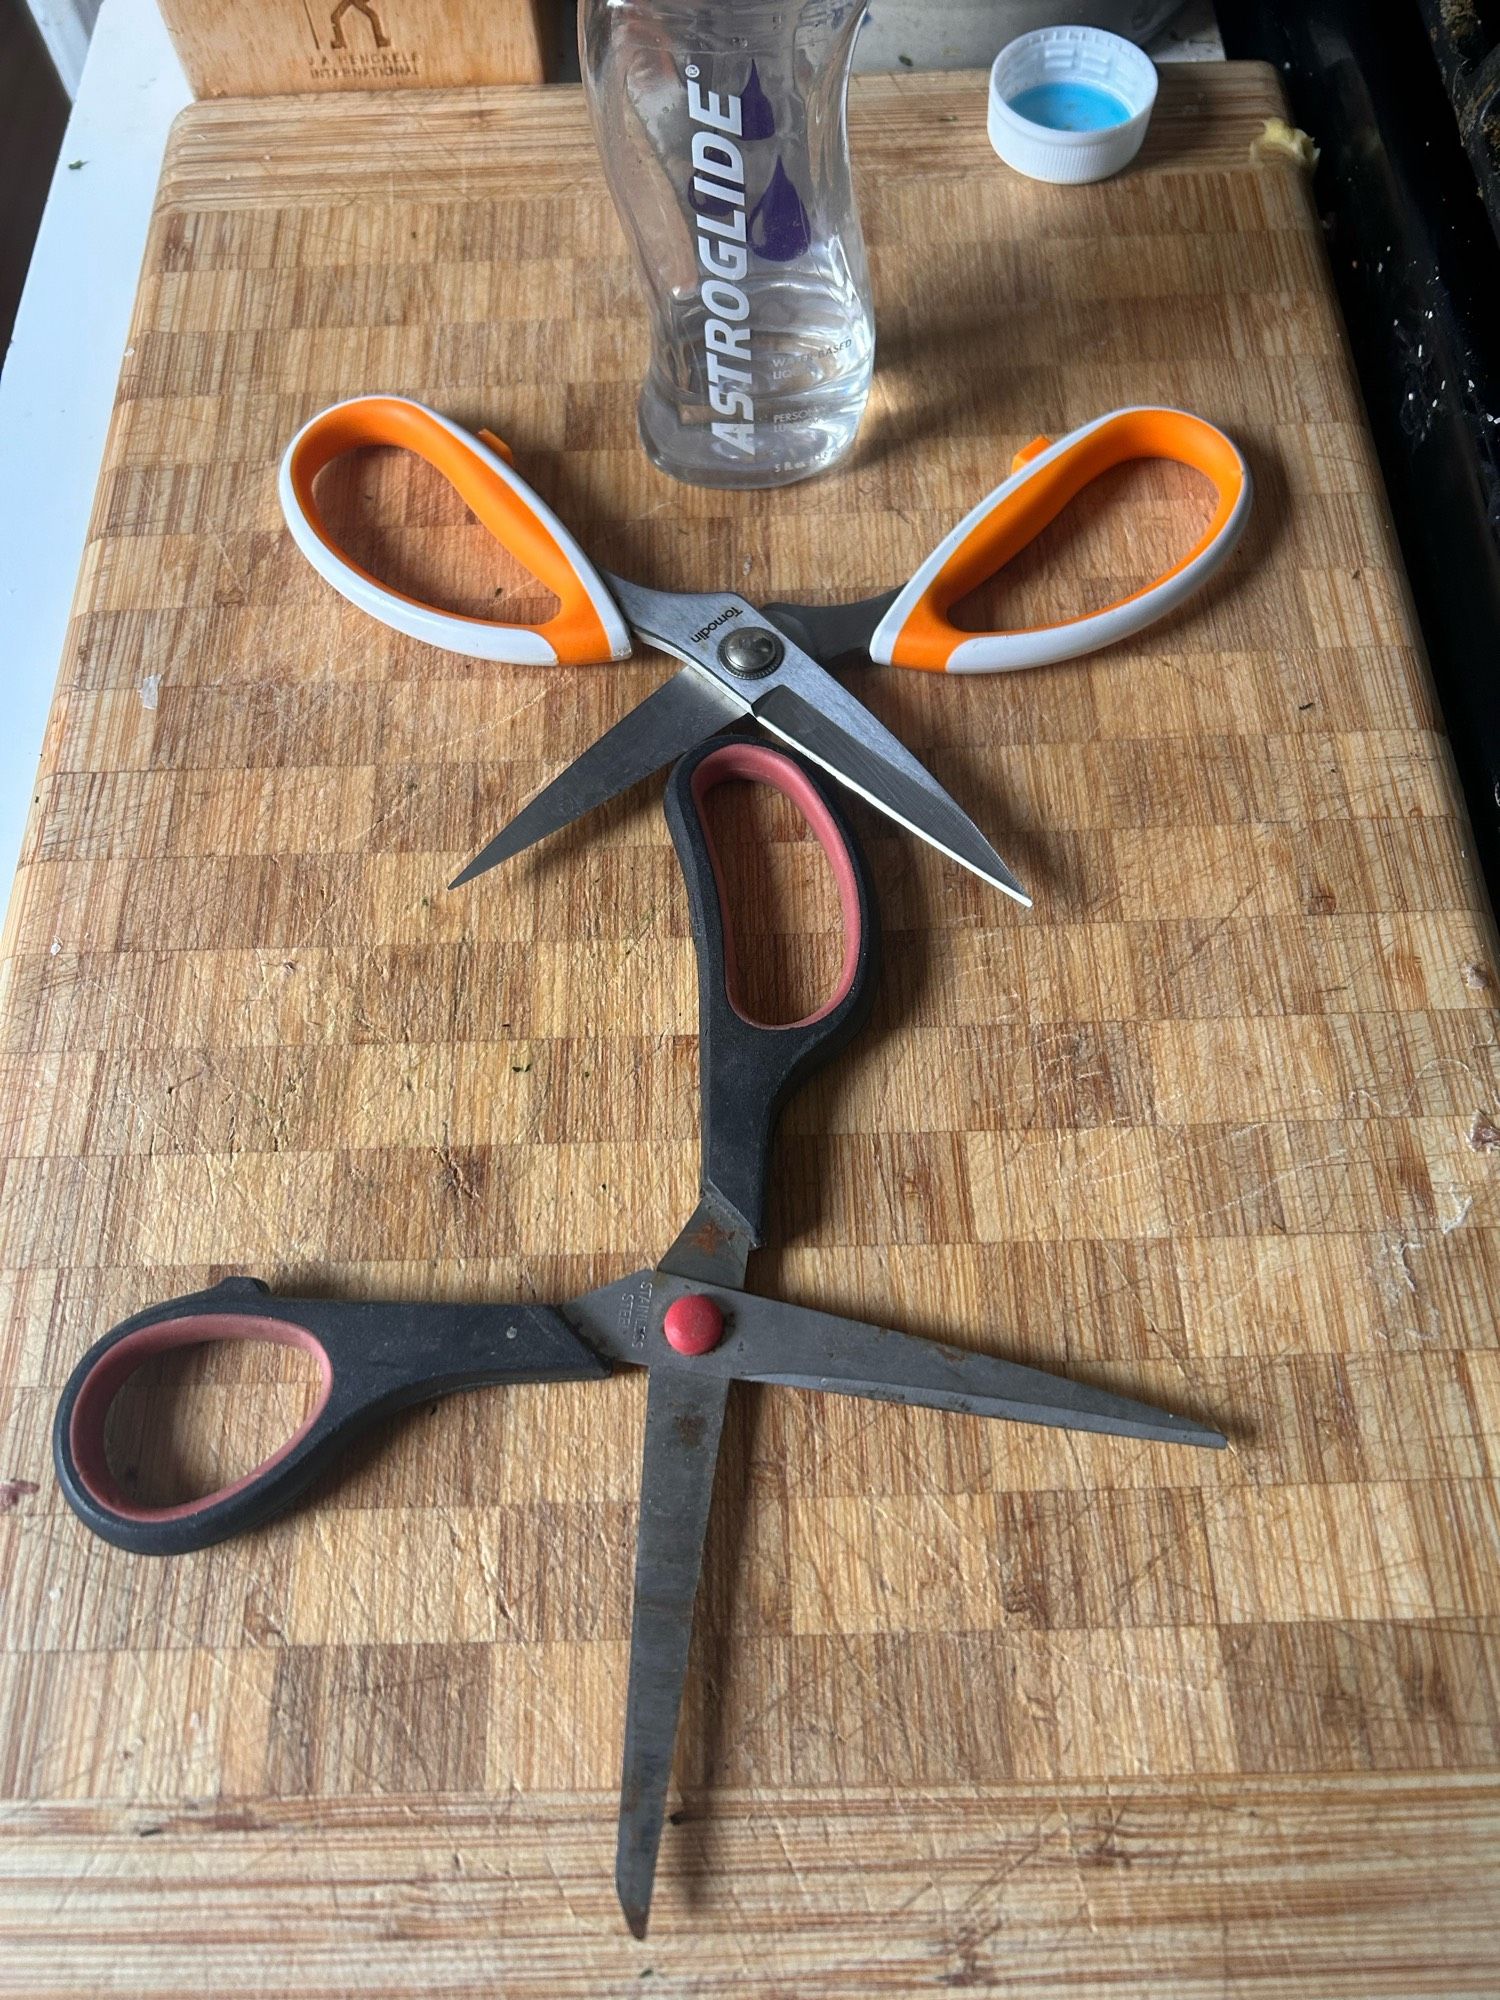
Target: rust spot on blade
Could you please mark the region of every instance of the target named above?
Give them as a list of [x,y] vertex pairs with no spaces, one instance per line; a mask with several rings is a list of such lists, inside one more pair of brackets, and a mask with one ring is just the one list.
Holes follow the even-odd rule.
[[715,1222],[711,1217],[706,1217],[687,1240],[691,1246],[706,1256],[712,1256],[731,1241],[731,1232]]
[[703,1417],[695,1412],[683,1411],[674,1418],[674,1430],[680,1444],[688,1451],[694,1451],[701,1447],[703,1441],[705,1426]]

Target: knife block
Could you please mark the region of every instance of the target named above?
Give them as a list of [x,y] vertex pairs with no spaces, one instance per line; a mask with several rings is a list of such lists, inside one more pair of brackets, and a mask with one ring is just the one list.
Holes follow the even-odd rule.
[[159,0],[163,17],[196,97],[209,97],[543,82],[546,76],[541,0],[252,0]]

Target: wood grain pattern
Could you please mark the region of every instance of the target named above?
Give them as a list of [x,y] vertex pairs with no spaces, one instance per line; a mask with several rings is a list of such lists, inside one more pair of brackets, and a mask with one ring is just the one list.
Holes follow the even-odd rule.
[[[1143,168],[1097,188],[1047,189],[1005,175],[987,151],[975,78],[871,79],[855,92],[855,145],[876,273],[882,360],[858,452],[837,476],[778,494],[695,493],[653,474],[632,435],[644,333],[626,256],[569,91],[194,107],[167,164],[4,954],[0,1491],[0,1990],[19,1993],[809,1993],[1492,1994],[1500,1977],[1496,1761],[1500,1739],[1495,955],[1302,179],[1247,152],[1278,91],[1267,71],[1169,72]],[[496,427],[601,563],[667,587],[731,581],[750,595],[859,595],[903,575],[1030,436],[1142,398],[1184,404],[1231,429],[1253,462],[1260,502],[1230,572],[1173,621],[1091,662],[985,682],[868,671],[858,688],[990,830],[1038,898],[1027,916],[864,814],[890,945],[875,1027],[791,1108],[760,1287],[1065,1369],[1220,1421],[1234,1446],[1217,1457],[767,1392],[734,1400],[652,1941],[638,1951],[620,1929],[609,1880],[642,1390],[630,1380],[461,1397],[375,1439],[304,1511],[247,1542],[167,1564],[132,1561],[86,1539],[51,1485],[46,1429],[61,1380],[103,1325],[230,1270],[368,1294],[561,1297],[659,1254],[695,1193],[695,995],[686,911],[653,784],[466,896],[441,886],[518,800],[661,678],[660,659],[586,672],[498,670],[432,653],[361,620],[314,579],[281,531],[272,475],[284,439],[324,402],[378,386]],[[1187,542],[1199,501],[1189,477],[1150,467],[1120,478],[1010,580],[1009,606],[1076,607]],[[412,466],[372,458],[351,493],[422,582],[461,603],[521,602],[525,582]],[[250,1391],[289,1423],[302,1389],[282,1353],[189,1380],[194,1453],[248,1457]],[[787,978],[820,950],[817,861],[779,827]],[[383,165],[378,196],[332,187],[325,160],[353,142]]]
[[547,71],[545,30],[539,0],[340,0],[255,0],[253,7],[220,4],[220,0],[161,0],[161,12],[194,94],[201,98],[260,97],[284,92],[384,90],[543,82]]

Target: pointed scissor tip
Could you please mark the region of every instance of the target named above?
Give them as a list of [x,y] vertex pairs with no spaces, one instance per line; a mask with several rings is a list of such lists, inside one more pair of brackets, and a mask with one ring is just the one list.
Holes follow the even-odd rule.
[[1148,1427],[1143,1425],[1137,1434],[1158,1442],[1215,1450],[1227,1449],[1229,1441],[1226,1435],[1208,1425],[1167,1412],[1156,1412],[1156,1423]]
[[1030,894],[996,855],[993,865],[983,867],[972,861],[963,862],[979,877],[1025,908],[1033,908],[1033,900]]
[[622,1904],[627,1924],[632,1936],[638,1941],[644,1941],[647,1934],[649,1919],[649,1906],[632,1906]]
[[994,848],[976,829],[977,852],[966,853],[951,849],[957,859],[1025,908],[1033,907],[1032,897]]
[[505,832],[501,833],[472,859],[465,866],[447,885],[450,891],[465,885],[481,876],[504,860],[510,858],[515,849],[505,842]]
[[1227,1449],[1229,1441],[1226,1435],[1207,1427],[1194,1426],[1182,1436],[1182,1441],[1205,1448],[1217,1450]]

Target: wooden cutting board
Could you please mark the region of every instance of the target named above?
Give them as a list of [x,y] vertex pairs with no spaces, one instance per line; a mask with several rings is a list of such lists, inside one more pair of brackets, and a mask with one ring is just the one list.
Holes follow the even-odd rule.
[[[1250,146],[1280,95],[1267,70],[1169,70],[1141,166],[1096,188],[1037,187],[994,162],[975,77],[878,79],[857,89],[853,133],[879,296],[880,370],[857,452],[837,475],[779,494],[692,492],[651,472],[632,433],[644,320],[570,90],[197,105],[169,151],[6,945],[0,1567],[0,1985],[7,1993],[588,1994],[1492,1994],[1500,1977],[1497,1427],[1496,957],[1301,174]],[[867,671],[858,689],[970,808],[1037,895],[1028,915],[864,814],[889,940],[877,1025],[788,1115],[762,1288],[1062,1369],[1218,1420],[1234,1446],[1211,1456],[772,1392],[735,1402],[651,1940],[624,1936],[611,1881],[642,1382],[473,1394],[394,1425],[302,1511],[248,1541],[177,1562],[132,1561],[85,1537],[52,1485],[47,1432],[57,1390],[83,1346],[125,1312],[233,1272],[357,1295],[560,1298],[659,1255],[695,1194],[695,1003],[685,904],[652,785],[462,896],[442,885],[519,800],[662,678],[660,658],[586,672],[499,670],[431,652],[365,622],[314,579],[280,527],[273,469],[291,431],[324,403],[382,388],[497,428],[600,562],[660,585],[852,597],[899,579],[1032,437],[1136,400],[1180,403],[1229,428],[1254,464],[1256,517],[1230,571],[1173,621],[1090,662],[986,681]],[[1191,477],[1152,467],[1120,479],[1016,570],[1013,612],[1095,604],[1187,544],[1203,503]],[[521,604],[525,589],[454,503],[403,463],[372,460],[347,482],[388,562],[459,604]],[[249,1376],[194,1376],[189,1433],[134,1441],[143,1477],[247,1455],[302,1394],[282,1351]],[[773,821],[786,980],[816,969],[828,905],[806,850]]]

